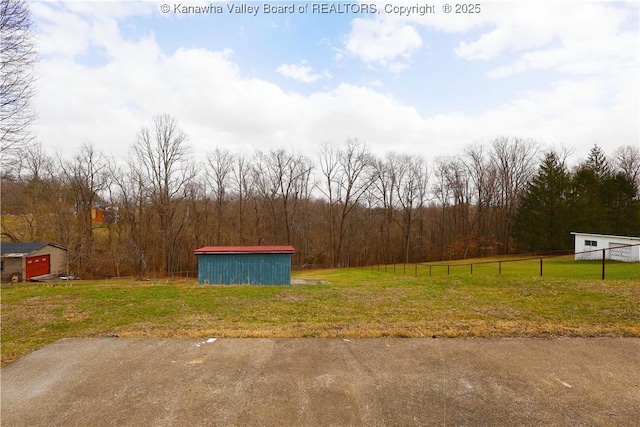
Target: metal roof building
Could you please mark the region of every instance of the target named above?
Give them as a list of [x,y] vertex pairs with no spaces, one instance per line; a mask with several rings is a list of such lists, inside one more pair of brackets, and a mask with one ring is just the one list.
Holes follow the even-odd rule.
[[575,236],[575,260],[600,260],[604,257],[608,259],[626,262],[640,262],[640,237],[634,236],[629,236],[609,235],[590,233],[572,232],[571,234]]
[[207,246],[195,250],[198,266],[198,283],[203,284],[250,284],[271,285],[290,284],[291,276],[291,258],[296,250],[291,246]]
[[37,277],[49,275],[56,275],[65,274],[67,270],[66,249],[55,244],[39,242],[18,243],[14,242],[4,242],[0,244],[1,264],[1,277],[2,281],[20,281]]

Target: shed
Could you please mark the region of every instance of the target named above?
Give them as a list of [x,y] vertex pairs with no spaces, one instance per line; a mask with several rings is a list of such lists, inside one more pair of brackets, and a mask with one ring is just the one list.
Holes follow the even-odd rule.
[[66,274],[67,270],[67,249],[61,246],[50,243],[35,242],[23,243],[10,242],[4,243],[0,243],[1,263],[1,277],[2,281],[20,281],[29,279],[40,276],[50,275],[59,275]]
[[208,246],[194,250],[197,259],[198,269],[198,280],[200,284],[249,284],[272,285],[290,284],[291,276],[291,258],[296,250],[291,246]]
[[627,262],[640,262],[640,237],[611,235],[589,233],[571,232],[575,237],[575,260],[602,260],[602,250],[605,250],[605,259],[615,260]]

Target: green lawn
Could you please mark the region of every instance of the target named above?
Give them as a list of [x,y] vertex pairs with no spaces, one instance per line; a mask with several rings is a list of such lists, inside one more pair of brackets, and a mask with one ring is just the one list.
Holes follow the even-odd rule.
[[[576,279],[580,278],[589,279],[601,279],[603,267],[601,260],[595,261],[574,261],[573,255],[558,257],[526,257],[518,256],[490,259],[486,258],[469,260],[446,261],[431,263],[384,265],[369,267],[377,271],[382,271],[399,275],[412,275],[437,277],[451,275],[497,275],[533,277],[540,276],[540,265],[542,259],[542,277],[549,278]],[[630,263],[606,260],[605,265],[605,279],[613,279],[640,280],[640,263]]]
[[[304,271],[295,273],[297,277],[324,280],[327,284],[280,286],[222,286],[198,285],[194,280],[137,282],[128,280],[88,281],[3,285],[1,314],[2,364],[6,364],[38,348],[62,338],[112,336],[131,337],[397,337],[624,336],[640,336],[640,281],[635,279],[617,279],[607,280],[576,278],[538,277],[530,274],[503,273],[475,270],[473,276],[466,271],[429,277],[419,265],[419,276],[414,278],[414,265],[408,266],[404,277],[401,264],[394,274],[376,268]],[[558,269],[567,272],[572,263]]]

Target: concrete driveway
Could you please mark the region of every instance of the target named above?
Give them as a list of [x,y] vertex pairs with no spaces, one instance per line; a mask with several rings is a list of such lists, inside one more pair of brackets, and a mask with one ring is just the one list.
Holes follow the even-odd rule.
[[640,339],[621,338],[507,339],[140,339],[105,338],[101,339],[65,339],[39,350],[1,369],[2,426],[413,426],[542,425],[637,426],[640,421]]

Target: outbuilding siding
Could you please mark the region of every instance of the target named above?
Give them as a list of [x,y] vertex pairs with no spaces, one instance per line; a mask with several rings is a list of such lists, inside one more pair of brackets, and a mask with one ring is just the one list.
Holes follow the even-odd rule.
[[37,251],[30,255],[32,256],[36,256],[48,254],[50,255],[50,274],[57,275],[62,275],[66,274],[67,270],[67,260],[66,262],[67,251],[61,248],[49,245],[48,246]]
[[200,284],[236,284],[273,285],[290,284],[291,276],[291,257],[294,251],[293,247],[205,247],[195,251],[198,264],[198,280]]
[[[37,242],[21,243],[6,242],[1,244],[2,268],[1,277],[2,281],[9,281],[16,277],[20,280],[24,280],[30,278],[35,274],[39,274],[62,275],[67,273],[67,249],[54,244]],[[37,269],[37,272],[32,271],[31,277],[27,274],[29,262],[35,262],[35,260],[48,264],[46,268],[42,267],[42,272]]]
[[640,237],[595,234],[591,233],[583,233],[573,232],[575,239],[575,260],[602,260],[602,251],[605,250],[605,258],[608,259],[626,262],[640,262]]

